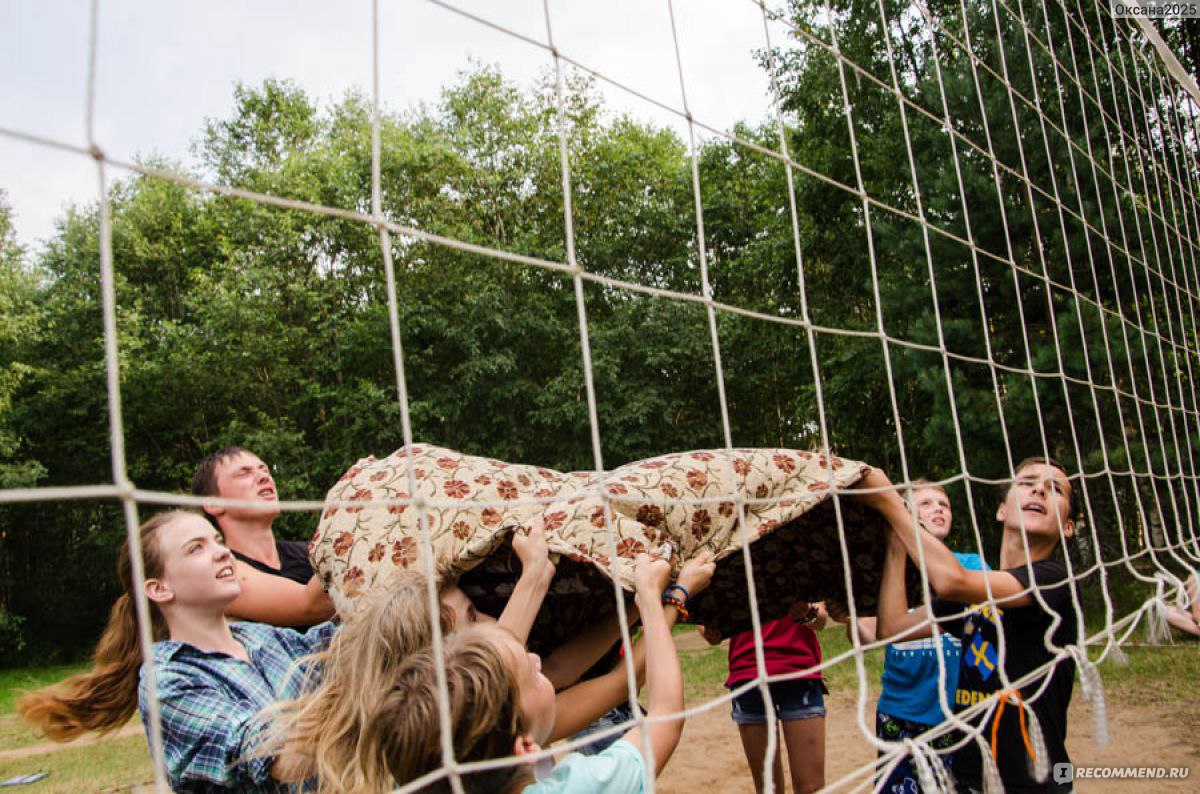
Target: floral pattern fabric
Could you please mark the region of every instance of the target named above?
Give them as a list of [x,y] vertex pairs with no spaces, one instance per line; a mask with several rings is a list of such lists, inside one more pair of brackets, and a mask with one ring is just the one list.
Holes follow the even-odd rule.
[[702,450],[669,454],[602,472],[561,472],[473,456],[425,444],[415,444],[380,459],[369,457],[358,461],[327,494],[326,507],[310,546],[312,564],[341,608],[365,592],[382,586],[393,568],[423,565],[422,520],[427,525],[431,547],[439,560],[461,574],[460,585],[485,613],[499,614],[519,574],[519,565],[507,540],[515,530],[541,525],[558,571],[532,634],[534,647],[553,647],[582,627],[615,609],[613,581],[632,592],[634,556],[670,543],[675,568],[704,550],[714,551],[718,567],[711,587],[692,601],[692,619],[730,635],[751,625],[743,546],[748,544],[762,620],[780,618],[795,600],[846,600],[846,576],[836,510],[840,510],[858,614],[873,614],[883,559],[886,524],[880,515],[850,499],[831,500],[832,491],[853,486],[869,468],[860,462],[791,449]]

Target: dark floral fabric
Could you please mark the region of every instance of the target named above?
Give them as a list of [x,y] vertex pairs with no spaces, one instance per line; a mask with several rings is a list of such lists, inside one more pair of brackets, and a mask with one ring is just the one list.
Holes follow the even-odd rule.
[[[506,541],[515,529],[542,525],[558,570],[534,630],[533,647],[548,649],[615,608],[614,580],[625,591],[633,590],[633,558],[640,552],[671,544],[675,569],[705,549],[714,552],[718,566],[712,585],[691,603],[692,621],[715,627],[726,637],[751,626],[743,546],[748,546],[760,614],[764,622],[782,616],[796,600],[846,602],[847,573],[859,614],[874,615],[887,527],[881,516],[853,500],[830,498],[835,490],[852,487],[869,468],[860,462],[790,449],[706,450],[674,453],[625,465],[609,472],[557,472],[545,468],[476,457],[425,444],[415,444],[381,459],[371,457],[358,461],[328,493],[324,513],[310,547],[313,564],[341,611],[350,608],[355,597],[382,585],[393,568],[423,565],[422,520],[428,528],[430,545],[440,562],[461,574],[460,585],[484,612],[499,614],[519,574],[519,564]],[[838,508],[845,536],[838,533]]]

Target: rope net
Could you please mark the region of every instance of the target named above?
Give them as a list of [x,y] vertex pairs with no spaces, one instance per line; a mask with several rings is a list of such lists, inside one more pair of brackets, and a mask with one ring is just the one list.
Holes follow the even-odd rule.
[[[723,352],[733,322],[786,330],[808,354],[814,413],[796,433],[832,457],[838,430],[826,403],[830,382],[838,383],[839,339],[877,346],[886,403],[869,406],[894,453],[893,479],[900,488],[924,473],[910,458],[905,435],[923,433],[904,417],[910,378],[940,381],[938,429],[959,463],[954,474],[937,480],[965,497],[971,550],[985,557],[986,491],[1007,482],[1023,452],[1064,457],[1084,508],[1079,552],[1066,555],[1071,579],[1099,584],[1099,599],[1086,606],[1072,589],[1079,634],[1066,648],[1043,640],[1054,660],[1021,680],[1007,680],[1003,632],[997,668],[1005,691],[1042,680],[1060,660],[1074,659],[1103,738],[1104,703],[1097,663],[1120,654],[1120,646],[1164,601],[1183,598],[1183,577],[1200,563],[1197,522],[1200,416],[1195,377],[1200,286],[1196,87],[1146,22],[1111,18],[1107,5],[1080,0],[878,3],[730,3],[730,11],[761,16],[760,61],[771,87],[771,136],[721,129],[692,113],[679,24],[688,4],[662,3],[678,78],[675,96],[653,96],[556,46],[552,4],[543,4],[544,31],[532,36],[449,2],[429,1],[449,18],[487,28],[542,53],[552,71],[562,203],[561,257],[537,256],[434,232],[388,209],[380,173],[388,166],[381,142],[380,3],[372,2],[369,209],[305,202],[110,156],[95,129],[98,0],[91,5],[86,144],[51,139],[14,128],[0,134],[94,160],[100,211],[100,271],[112,470],[111,483],[0,490],[0,503],[73,499],[120,501],[132,545],[138,593],[143,581],[136,527],[147,508],[212,501],[137,487],[126,464],[115,282],[122,266],[113,253],[109,182],[114,171],[174,183],[190,190],[356,224],[378,236],[403,443],[415,444],[397,279],[397,252],[418,244],[469,254],[484,268],[501,265],[547,271],[573,290],[593,467],[605,471],[588,314],[590,289],[703,308],[723,444],[731,451],[739,437]],[[679,242],[698,287],[684,290],[661,280],[635,280],[591,266],[579,254],[572,151],[570,76],[580,74],[677,118],[686,131],[694,220]],[[722,230],[709,219],[705,140],[727,144],[748,166],[773,169],[786,185],[772,244],[794,290],[785,306],[724,293],[714,268],[722,264]],[[965,718],[1004,706],[995,697],[959,713],[942,701],[946,722],[917,741],[881,743],[872,731],[864,654],[886,643],[862,644],[855,636],[852,650],[822,662],[821,669],[853,663],[858,677],[857,724],[865,738],[885,753],[827,787],[859,791],[876,787],[876,773],[911,755],[927,789],[946,784],[936,757],[965,742],[988,742]],[[852,322],[830,325],[830,265],[812,252],[819,234],[798,198],[819,189],[851,201],[853,211],[837,220],[858,230],[861,246],[847,254],[866,264],[868,310]],[[768,706],[768,769],[778,747],[767,676],[749,545],[743,545],[759,677],[731,692],[684,711],[685,717],[720,706],[745,689],[757,686]],[[990,384],[992,419],[990,450],[970,449],[960,415],[960,392],[967,381]],[[439,678],[444,768],[399,790],[446,777],[458,792],[464,773],[519,761],[514,758],[464,764],[454,758],[444,670]],[[799,71],[831,81],[835,110],[818,119],[816,109],[788,92]],[[868,157],[878,136],[899,133],[903,144],[900,182]],[[792,150],[805,135],[827,135],[838,153],[829,164],[808,163]],[[423,533],[435,654],[443,653],[428,526]],[[1140,606],[1119,608],[1108,584],[1119,573],[1143,585]],[[922,324],[890,324],[888,307],[899,296],[927,307]],[[149,726],[157,787],[166,792],[158,713],[152,707]],[[631,657],[630,629],[619,587],[613,585],[626,659]],[[1039,449],[1015,450],[1014,427],[1033,428]],[[144,650],[151,646],[147,601],[137,601]],[[964,732],[957,746],[933,748],[933,740],[953,729]],[[320,512],[323,502],[286,501],[283,511]],[[644,724],[631,667],[629,689],[635,725]],[[983,476],[982,456],[1001,462],[998,474]],[[419,498],[407,501],[423,518],[430,506]],[[845,552],[839,493],[832,496]],[[1035,724],[1030,741],[1045,764]],[[418,493],[409,456],[409,493]],[[961,281],[975,289],[943,294]],[[842,450],[870,460],[874,450]],[[729,494],[744,517],[745,499]],[[939,683],[948,672],[939,654]]]

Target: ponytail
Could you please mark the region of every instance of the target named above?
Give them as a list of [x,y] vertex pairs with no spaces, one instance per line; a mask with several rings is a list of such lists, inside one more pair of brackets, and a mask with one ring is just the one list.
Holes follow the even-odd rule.
[[[107,623],[93,654],[93,670],[73,676],[53,686],[25,694],[18,703],[18,709],[24,720],[38,728],[52,741],[69,741],[89,731],[107,732],[122,727],[136,711],[140,668],[142,661],[138,622],[133,595],[132,568],[128,541],[118,559],[118,576],[125,591],[112,606]],[[162,561],[156,537],[158,530],[180,516],[192,514],[186,511],[168,511],[154,516],[141,526],[140,532],[146,578],[156,578],[162,575]],[[155,606],[150,604],[152,638],[156,641],[167,637],[165,622]]]

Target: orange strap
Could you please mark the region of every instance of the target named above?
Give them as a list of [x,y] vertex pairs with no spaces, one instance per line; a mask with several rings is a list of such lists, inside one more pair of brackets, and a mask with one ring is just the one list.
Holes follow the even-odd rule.
[[1010,697],[1015,698],[1018,709],[1019,721],[1022,738],[1029,755],[1036,764],[1038,758],[1032,747],[1027,730],[1024,703],[1021,694],[1017,689],[1003,691],[997,695],[999,699],[993,724],[991,738],[991,746],[993,758],[998,760],[998,749],[997,745],[998,731],[1001,718]]

